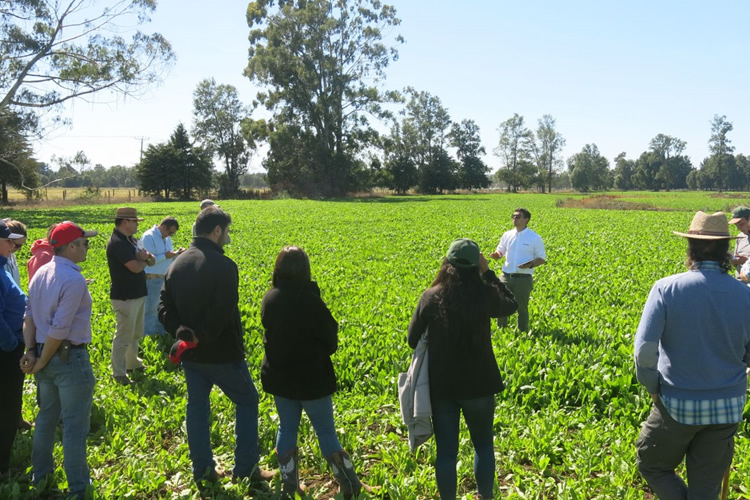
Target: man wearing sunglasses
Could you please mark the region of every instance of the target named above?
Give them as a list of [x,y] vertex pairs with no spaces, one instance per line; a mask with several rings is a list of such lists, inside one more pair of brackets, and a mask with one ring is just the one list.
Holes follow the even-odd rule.
[[89,430],[95,380],[87,347],[91,340],[91,321],[92,299],[79,264],[87,259],[88,238],[96,235],[98,231],[85,231],[74,222],[65,222],[57,225],[51,234],[50,241],[55,253],[53,259],[38,270],[30,285],[23,329],[26,352],[20,360],[21,370],[25,373],[34,374],[38,385],[39,408],[33,440],[32,451],[33,485],[43,487],[54,475],[55,467],[53,453],[58,423],[62,421],[62,438],[65,470],[71,498],[84,498],[91,483],[87,459],[86,437]]

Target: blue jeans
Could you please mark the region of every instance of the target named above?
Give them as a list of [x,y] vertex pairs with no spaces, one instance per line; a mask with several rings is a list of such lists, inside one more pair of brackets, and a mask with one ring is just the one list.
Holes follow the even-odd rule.
[[58,422],[62,419],[63,424],[62,439],[65,471],[71,495],[83,495],[91,483],[87,459],[86,439],[89,430],[95,380],[87,349],[70,349],[70,356],[68,362],[63,362],[57,354],[53,356],[47,365],[35,375],[38,386],[39,410],[35,423],[32,450],[33,482],[35,485],[54,472],[53,450]]
[[236,405],[235,424],[235,465],[232,473],[238,477],[249,477],[259,461],[258,436],[258,394],[245,361],[214,364],[199,363],[183,361],[188,397],[186,420],[188,442],[195,480],[199,481],[211,475],[214,471],[215,464],[211,447],[209,422],[210,412],[209,396],[212,388],[215,384]]
[[280,421],[276,445],[277,454],[282,457],[296,447],[298,431],[300,423],[302,410],[306,413],[317,435],[321,451],[324,457],[328,457],[343,449],[336,435],[333,416],[332,397],[328,396],[313,400],[293,400],[274,395],[275,403]]
[[146,300],[144,318],[144,335],[161,334],[165,334],[165,329],[158,319],[157,309],[160,299],[160,294],[162,286],[164,282],[164,278],[147,278],[146,282],[148,294]]
[[436,481],[441,499],[455,499],[457,484],[456,464],[459,448],[459,418],[462,410],[469,431],[474,450],[474,471],[478,493],[486,498],[492,498],[495,479],[495,466],[493,446],[493,426],[495,402],[494,395],[474,399],[462,400],[433,400],[432,405],[434,434],[437,446],[436,471]]

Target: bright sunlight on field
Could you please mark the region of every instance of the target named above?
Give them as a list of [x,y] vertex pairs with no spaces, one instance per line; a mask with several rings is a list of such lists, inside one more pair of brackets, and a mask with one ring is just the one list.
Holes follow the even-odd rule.
[[[458,236],[475,239],[486,254],[493,250],[503,232],[511,227],[512,210],[521,205],[532,211],[531,227],[544,238],[549,262],[538,269],[531,304],[531,332],[521,334],[515,328],[493,329],[495,354],[507,387],[499,396],[494,423],[499,498],[642,499],[646,488],[636,469],[634,442],[650,406],[650,398],[634,377],[632,340],[648,292],[655,279],[684,270],[685,242],[670,232],[687,228],[695,210],[726,210],[749,199],[714,198],[702,193],[647,194],[632,201],[658,205],[672,210],[640,211],[557,208],[555,195],[491,195],[387,198],[328,202],[287,200],[221,202],[234,219],[227,253],[240,268],[240,296],[250,370],[258,387],[263,352],[259,305],[269,286],[275,256],[284,245],[297,244],[306,250],[323,297],[340,325],[340,346],[333,358],[340,389],[333,397],[339,437],[368,484],[381,485],[380,496],[393,499],[436,498],[434,439],[412,456],[398,410],[396,377],[408,368],[411,350],[406,343],[406,330],[420,294],[433,280],[449,243]],[[5,212],[30,226],[30,241],[43,236],[49,223],[70,219],[102,233],[91,241],[88,261],[82,265],[94,298],[92,360],[97,380],[88,451],[95,487],[102,498],[200,498],[192,483],[184,423],[186,395],[182,371],[169,363],[161,349],[172,341],[142,341],[148,371],[135,386],[122,387],[111,381],[109,359],[115,320],[109,300],[105,245],[113,226],[113,204]],[[312,498],[328,498],[337,490],[308,421],[299,430],[303,477]],[[214,417],[211,437],[218,462],[230,469],[234,445],[233,410],[228,399],[215,392],[211,399]],[[138,204],[142,232],[168,214],[177,217],[182,227],[173,239],[176,246],[187,246],[198,203]],[[732,467],[730,498],[750,497],[750,406],[746,406]],[[11,465],[18,472],[11,482],[0,485],[0,498],[34,498],[28,487],[32,431],[18,434]],[[260,440],[263,466],[277,468],[272,454],[278,422],[272,398],[261,391]],[[473,493],[472,447],[464,428],[459,459],[459,491],[469,499]],[[242,498],[248,484],[225,481],[214,493],[217,498]],[[32,421],[36,412],[33,383],[27,378],[23,417]],[[57,479],[65,486],[60,443],[56,448]],[[278,482],[254,494],[261,499],[279,490]],[[29,258],[28,245],[16,254],[21,264]]]

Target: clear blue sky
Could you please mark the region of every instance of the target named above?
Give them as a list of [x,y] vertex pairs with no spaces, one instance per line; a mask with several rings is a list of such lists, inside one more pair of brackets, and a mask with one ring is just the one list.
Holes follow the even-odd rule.
[[[401,89],[409,85],[439,97],[454,121],[473,118],[479,126],[487,153],[485,161],[495,171],[501,161],[491,153],[499,139],[498,125],[518,112],[532,130],[544,113],[553,115],[566,141],[565,159],[589,143],[595,143],[610,162],[621,152],[634,159],[648,148],[649,140],[661,132],[687,141],[687,152],[696,168],[708,154],[709,124],[715,114],[724,115],[735,125],[729,136],[738,153],[750,154],[750,37],[747,26],[750,13],[749,1],[555,1],[487,1],[399,0],[392,2],[403,24],[391,35],[402,34],[407,42],[399,47],[400,58],[388,68],[387,88]],[[99,96],[94,104],[78,101],[63,110],[73,126],[57,129],[37,145],[37,158],[47,162],[52,155],[71,156],[82,149],[94,163],[133,165],[139,158],[141,136],[146,144],[166,141],[180,120],[190,129],[192,120],[192,93],[199,81],[209,77],[236,86],[244,100],[250,104],[258,89],[242,76],[248,49],[245,0],[162,0],[146,30],[160,32],[171,42],[179,59],[162,84],[140,100]],[[252,163],[260,170],[260,155]]]

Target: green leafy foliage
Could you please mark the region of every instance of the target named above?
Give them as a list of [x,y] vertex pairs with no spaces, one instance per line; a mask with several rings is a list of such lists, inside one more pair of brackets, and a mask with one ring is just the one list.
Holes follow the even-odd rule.
[[[275,256],[284,245],[297,244],[306,250],[323,296],[340,325],[340,346],[333,358],[340,389],[333,397],[338,435],[367,484],[380,485],[383,499],[426,499],[438,497],[433,468],[436,449],[432,439],[413,456],[397,409],[396,374],[407,369],[412,351],[406,344],[406,329],[421,292],[433,281],[449,243],[456,237],[472,237],[486,254],[494,249],[515,207],[526,206],[532,213],[531,227],[544,238],[549,262],[538,269],[531,304],[531,332],[493,328],[493,346],[507,389],[498,395],[494,426],[499,496],[505,498],[642,499],[647,490],[636,469],[634,443],[651,401],[634,378],[632,340],[648,292],[655,279],[684,270],[685,243],[669,231],[687,228],[695,210],[719,211],[735,201],[699,193],[629,194],[672,211],[589,210],[557,208],[549,195],[491,195],[390,198],[336,202],[296,201],[227,201],[220,204],[233,215],[232,242],[225,250],[239,265],[241,306],[249,368],[257,383],[263,354],[259,304],[268,289]],[[186,395],[182,370],[169,364],[163,352],[168,342],[147,337],[142,343],[148,371],[132,388],[120,387],[110,379],[109,357],[115,321],[108,297],[109,282],[104,249],[115,207],[98,205],[68,209],[7,213],[30,226],[30,240],[43,236],[49,222],[71,219],[103,233],[93,239],[83,274],[96,279],[90,287],[94,300],[92,358],[97,379],[88,460],[100,498],[199,498],[191,479],[184,423]],[[312,498],[330,498],[337,490],[308,421],[304,418],[299,437],[302,477]],[[211,397],[213,413],[211,437],[217,462],[228,470],[233,465],[233,406],[216,390]],[[0,486],[0,498],[32,498],[28,476],[31,433],[19,434],[12,459],[13,477]],[[178,218],[181,228],[174,238],[176,246],[187,246],[196,208],[194,203],[139,204],[144,229],[169,214]],[[749,406],[738,436],[729,498],[745,498],[750,490]],[[273,452],[278,421],[271,396],[260,391],[260,443],[263,466],[275,467]],[[471,498],[474,490],[471,443],[466,428],[462,429],[458,467],[460,496]],[[242,498],[250,485],[223,480],[211,493],[216,498]],[[33,385],[27,381],[23,416],[33,420],[35,409]],[[57,485],[64,486],[61,447],[55,448]],[[272,498],[280,485],[272,482],[269,489],[254,490],[255,498]],[[17,254],[21,264],[29,258],[28,246]]]

